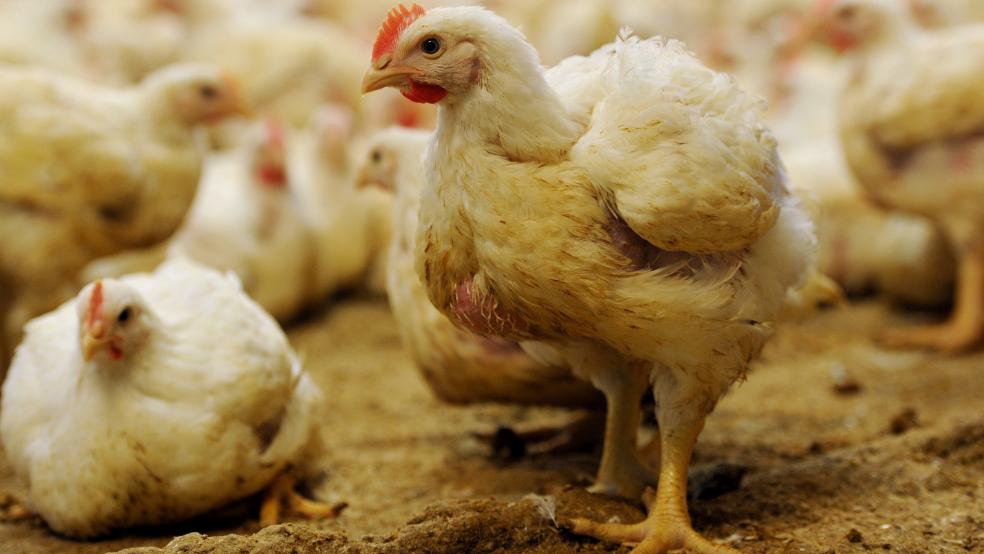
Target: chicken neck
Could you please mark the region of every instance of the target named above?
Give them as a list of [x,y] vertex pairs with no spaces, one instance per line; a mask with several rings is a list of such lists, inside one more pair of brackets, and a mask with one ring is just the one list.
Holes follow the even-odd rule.
[[547,82],[536,55],[514,47],[515,52],[492,53],[482,63],[481,84],[460,97],[443,102],[439,108],[436,136],[438,147],[450,148],[451,153],[458,146],[478,146],[511,162],[556,163],[566,158],[570,149],[583,132],[582,126],[573,120],[557,95]]

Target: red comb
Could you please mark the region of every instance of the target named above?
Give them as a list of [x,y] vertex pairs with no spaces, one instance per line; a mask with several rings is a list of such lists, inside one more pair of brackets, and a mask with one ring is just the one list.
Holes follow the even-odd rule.
[[392,53],[399,37],[405,29],[411,25],[418,18],[426,13],[426,9],[414,3],[409,9],[402,5],[391,9],[378,34],[372,50],[372,61],[377,60],[381,55]]
[[103,303],[104,299],[103,292],[103,284],[101,280],[95,282],[90,299],[87,321],[87,325],[91,328],[95,327],[96,323],[102,321]]

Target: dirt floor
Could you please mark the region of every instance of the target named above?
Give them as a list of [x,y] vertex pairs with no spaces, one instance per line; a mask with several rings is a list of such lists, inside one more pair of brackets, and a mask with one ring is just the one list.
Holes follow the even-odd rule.
[[[697,447],[692,484],[697,491],[690,505],[695,527],[711,538],[747,552],[845,553],[879,551],[917,553],[984,552],[984,353],[952,358],[913,352],[891,352],[872,346],[873,331],[886,323],[914,322],[923,316],[902,316],[877,302],[870,301],[783,326],[748,379],[727,396],[710,419]],[[289,335],[332,402],[323,433],[329,449],[317,464],[325,475],[313,492],[323,499],[351,504],[339,519],[313,523],[299,522],[258,530],[255,500],[180,527],[135,532],[96,542],[73,542],[55,537],[38,521],[0,524],[0,550],[4,553],[103,552],[135,547],[128,553],[173,552],[498,552],[628,552],[623,548],[572,536],[562,529],[565,519],[575,515],[626,521],[642,518],[641,505],[592,495],[582,490],[593,474],[598,453],[540,456],[507,462],[490,456],[488,446],[472,437],[473,432],[565,421],[570,415],[562,411],[496,406],[449,407],[434,400],[401,350],[397,332],[384,301],[355,298],[293,327]],[[0,468],[0,497],[22,495],[5,466]]]

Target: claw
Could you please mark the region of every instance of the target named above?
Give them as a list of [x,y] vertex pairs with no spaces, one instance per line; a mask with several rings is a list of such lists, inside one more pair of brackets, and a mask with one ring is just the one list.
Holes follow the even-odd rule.
[[344,502],[331,505],[315,501],[305,498],[295,491],[296,477],[288,473],[279,476],[270,487],[261,506],[260,515],[260,525],[264,527],[283,522],[282,508],[285,504],[291,514],[299,515],[307,519],[321,519],[338,517],[347,506]]

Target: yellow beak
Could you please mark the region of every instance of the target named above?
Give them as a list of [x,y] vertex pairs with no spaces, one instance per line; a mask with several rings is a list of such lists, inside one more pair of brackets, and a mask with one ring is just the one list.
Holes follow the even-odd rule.
[[408,76],[417,74],[418,70],[409,67],[396,65],[398,66],[388,67],[381,69],[370,68],[364,76],[361,89],[364,94],[387,87],[405,85],[408,79]]
[[91,361],[97,351],[103,347],[105,343],[105,340],[93,337],[91,333],[85,333],[81,340],[81,348],[83,359],[86,361]]

